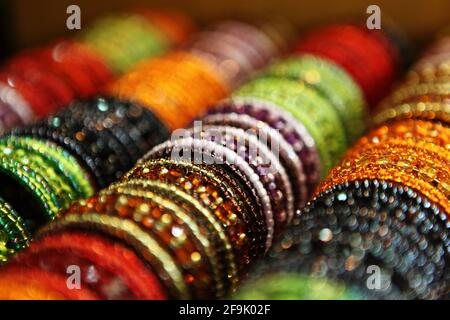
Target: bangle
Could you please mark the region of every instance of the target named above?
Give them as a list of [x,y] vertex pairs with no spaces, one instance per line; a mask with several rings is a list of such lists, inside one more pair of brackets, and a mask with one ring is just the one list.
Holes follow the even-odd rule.
[[349,181],[368,179],[380,179],[400,183],[413,189],[423,194],[431,201],[440,205],[445,212],[450,213],[450,205],[448,201],[448,197],[450,190],[449,178],[446,168],[448,160],[450,156],[449,151],[437,145],[422,141],[406,140],[393,138],[377,147],[370,148],[345,160],[337,167],[331,171],[329,176],[325,182],[318,189],[316,193],[317,194],[333,186]]
[[273,65],[267,69],[265,75],[292,79],[300,82],[315,90],[330,102],[338,114],[343,124],[346,131],[347,140],[351,143],[361,136],[365,129],[366,117],[366,106],[362,92],[350,76],[342,69],[337,65],[320,58],[315,57],[311,55],[304,55],[287,59]]
[[[307,203],[308,191],[306,184],[306,177],[302,163],[292,145],[287,142],[279,132],[264,122],[245,114],[229,113],[216,113],[207,115],[201,118],[202,124],[219,126],[224,125],[238,128],[244,130],[247,134],[251,134],[258,138],[266,141],[270,150],[276,149],[276,156],[280,156],[280,161],[283,167],[290,173],[288,177],[292,187],[294,202],[294,209],[296,213]],[[292,217],[288,217],[290,221]]]
[[[230,149],[219,145],[213,142],[189,138],[172,141],[168,141],[154,148],[141,159],[140,162],[152,159],[164,158],[168,158],[174,155],[179,156],[180,151],[183,151],[183,161],[198,162],[198,164],[205,163],[212,167],[218,165],[213,163],[220,163],[220,166],[228,167],[230,171],[240,172],[240,175],[245,177],[256,198],[255,203],[260,204],[261,212],[263,216],[261,221],[265,221],[267,234],[265,242],[267,251],[270,247],[272,240],[274,230],[273,211],[268,193],[258,176],[248,163],[236,153]],[[185,159],[186,155],[190,159]],[[201,157],[199,162],[198,156]]]
[[7,202],[0,198],[0,264],[5,263],[11,255],[27,246],[30,240],[30,236],[24,225],[24,222],[21,218]]
[[[203,227],[189,215],[186,210],[174,203],[166,200],[151,191],[144,189],[145,186],[136,186],[128,187],[126,183],[113,185],[110,189],[102,192],[99,198],[91,201],[88,205],[98,208],[98,211],[112,215],[119,215],[123,218],[132,219],[140,224],[142,229],[152,234],[162,246],[168,248],[176,260],[177,264],[182,267],[186,284],[189,288],[193,298],[200,299],[213,296],[222,297],[224,288],[223,278],[219,271],[218,264],[219,260],[208,235]],[[83,207],[81,212],[89,209]]]
[[[173,130],[187,125],[199,113],[225,96],[228,91],[224,81],[215,69],[206,61],[190,53],[184,52],[176,52],[169,55],[142,63],[138,69],[125,75],[112,86],[112,94],[125,99],[136,101],[149,108]],[[186,90],[186,83],[196,83],[195,90]],[[170,72],[175,68],[184,72],[176,74]],[[183,108],[183,113],[178,112]]]
[[[267,259],[256,267],[255,274],[261,274],[277,272],[306,272],[343,280],[372,295],[382,298],[391,298],[438,297],[447,290],[439,284],[445,274],[445,253],[448,248],[446,220],[445,214],[435,205],[409,187],[387,181],[374,179],[346,182],[332,187],[319,194],[302,213],[295,222],[274,245]],[[386,278],[387,286],[379,290],[367,290],[366,268],[373,263],[373,256],[377,256],[377,264]],[[419,284],[407,279],[413,274],[415,279],[424,279],[427,270],[430,266],[435,272]],[[416,257],[409,259],[405,258],[405,254],[409,257]]]
[[392,138],[398,138],[406,140],[409,139],[420,140],[435,144],[447,149],[450,143],[450,129],[440,123],[420,120],[408,119],[399,120],[385,124],[373,130],[368,134],[362,138],[352,147],[351,151],[362,150],[372,145],[382,144]]
[[57,169],[61,173],[71,182],[72,186],[77,192],[79,197],[90,197],[94,192],[93,183],[89,174],[79,165],[77,160],[65,150],[52,142],[40,140],[28,137],[20,137],[8,136],[0,139],[0,144],[11,149],[16,148],[25,150],[27,153],[36,154],[44,158],[51,163],[53,168]]
[[399,119],[411,118],[415,119],[430,120],[436,120],[440,121],[444,123],[450,123],[450,107],[447,103],[431,102],[420,102],[416,103],[407,103],[388,108],[380,111],[373,116],[372,122],[375,124],[381,124],[388,121]]
[[345,133],[342,125],[336,112],[329,102],[324,99],[314,91],[292,80],[276,78],[260,78],[241,87],[234,95],[240,97],[247,96],[267,100],[280,106],[291,114],[306,127],[313,137],[322,160],[323,170],[325,174],[340,157],[346,148],[346,142]]
[[247,114],[267,124],[279,132],[285,138],[287,142],[291,144],[295,152],[303,165],[306,176],[308,189],[308,195],[313,191],[321,176],[321,165],[319,155],[314,140],[304,126],[292,117],[292,115],[275,105],[265,101],[252,98],[238,98],[240,97],[222,101],[214,107],[209,109],[207,114],[213,115],[219,113],[235,113],[239,115]]
[[159,54],[165,51],[168,46],[168,40],[164,34],[149,23],[143,18],[137,15],[111,15],[99,20],[84,33],[80,40],[103,58],[114,72],[121,73],[129,69],[145,58]]
[[193,164],[179,161],[177,162],[164,159],[148,161],[138,165],[124,177],[125,180],[134,178],[156,180],[168,184],[177,186],[194,197],[205,205],[213,209],[216,216],[226,228],[228,237],[232,243],[238,263],[237,264],[241,269],[247,266],[253,259],[258,251],[259,244],[254,242],[255,237],[252,233],[252,229],[247,227],[251,225],[251,220],[249,220],[249,212],[244,211],[246,208],[242,206],[242,202],[237,197],[235,187],[221,180],[222,176],[217,176],[214,172]]
[[[222,276],[223,286],[218,283],[219,288],[223,287],[223,292],[234,291],[238,281],[238,277],[236,264],[236,260],[230,240],[227,235],[224,227],[216,217],[212,209],[204,206],[200,202],[178,187],[155,181],[139,179],[132,179],[123,183],[129,188],[135,189],[138,188],[144,188],[153,192],[181,207],[190,208],[190,212],[198,212],[195,216],[196,221],[202,221],[202,225],[209,230],[212,244],[215,244],[216,248],[214,251],[219,259],[219,263],[213,263],[213,270],[217,270]],[[122,190],[119,184],[117,191],[121,194]],[[115,188],[114,183],[111,188]]]
[[450,83],[420,83],[422,84],[409,85],[401,86],[394,91],[393,94],[380,104],[379,109],[386,109],[392,106],[396,106],[404,103],[421,102],[426,102],[430,100],[433,102],[443,102],[450,101]]
[[283,228],[294,216],[293,195],[293,191],[287,174],[284,168],[279,161],[277,155],[271,152],[266,145],[259,141],[257,137],[247,134],[244,130],[232,127],[222,126],[203,126],[202,131],[198,131],[195,127],[188,130],[188,134],[195,138],[213,142],[229,149],[236,153],[245,160],[258,175],[266,190],[270,200],[273,212],[275,225],[275,234],[278,234]]
[[70,212],[63,215],[52,223],[45,226],[39,231],[38,236],[48,233],[75,227],[90,230],[94,229],[119,239],[125,242],[131,246],[159,273],[170,294],[181,299],[188,299],[190,295],[183,279],[182,272],[165,248],[161,247],[155,239],[151,235],[140,228],[138,224],[131,220],[124,220],[119,217],[111,216],[105,214],[90,212],[86,212],[81,215],[76,213],[72,214]]
[[[81,287],[87,287],[102,299],[146,299],[159,300],[167,298],[156,276],[136,255],[133,251],[119,244],[97,235],[69,231],[59,234],[47,235],[41,239],[34,241],[32,246],[14,259],[10,265],[14,265],[24,268],[33,268],[37,266],[45,271],[67,277],[67,266],[78,265],[82,274],[90,274],[89,270],[94,267],[96,272],[94,277],[81,277]],[[120,280],[121,290],[115,290],[110,286],[114,283]],[[123,264],[124,258],[127,263]]]

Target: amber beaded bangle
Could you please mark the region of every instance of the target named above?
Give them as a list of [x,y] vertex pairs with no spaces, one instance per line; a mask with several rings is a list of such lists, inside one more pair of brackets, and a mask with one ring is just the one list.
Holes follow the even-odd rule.
[[318,188],[316,194],[324,191],[336,185],[351,181],[367,179],[380,179],[399,183],[409,187],[415,190],[426,196],[429,200],[438,204],[450,215],[450,204],[448,200],[450,193],[450,177],[448,173],[448,162],[450,158],[450,151],[437,145],[425,141],[407,140],[393,138],[377,147],[369,148],[360,152],[356,150],[355,154],[349,153],[350,157],[343,160],[340,165],[333,169],[326,181]]
[[244,208],[236,198],[233,188],[223,182],[213,172],[187,162],[176,162],[163,159],[145,162],[139,165],[126,175],[124,179],[138,178],[154,180],[158,180],[168,184],[176,185],[196,198],[205,205],[213,209],[216,215],[227,228],[228,236],[232,242],[239,262],[238,266],[242,268],[250,262],[250,255],[258,252],[253,241],[254,237],[251,232],[250,223],[248,217],[248,213],[243,211]]
[[92,211],[113,216],[118,216],[125,220],[132,220],[139,224],[141,229],[150,233],[161,246],[168,249],[172,256],[183,270],[185,280],[190,289],[192,297],[198,299],[210,297],[215,295],[214,287],[211,277],[215,273],[209,262],[214,253],[209,247],[208,235],[201,232],[201,228],[195,223],[183,209],[151,192],[135,188],[127,188],[125,183],[114,188],[103,190],[99,196],[80,202],[70,208],[70,213],[83,213]]
[[[205,206],[180,188],[175,186],[155,181],[140,179],[132,179],[121,183],[128,189],[133,189],[140,188],[154,192],[164,198],[176,203],[179,207],[187,206],[191,210],[187,212],[198,212],[195,216],[195,221],[200,221],[203,226],[210,230],[211,243],[215,244],[216,248],[215,250],[220,262],[215,264],[215,268],[221,271],[225,283],[224,287],[225,293],[229,290],[234,291],[238,280],[236,260],[230,240],[227,235],[224,227],[215,215],[213,210]],[[117,192],[121,193],[122,189],[120,182],[117,186]],[[113,184],[109,189],[115,189],[117,184]]]

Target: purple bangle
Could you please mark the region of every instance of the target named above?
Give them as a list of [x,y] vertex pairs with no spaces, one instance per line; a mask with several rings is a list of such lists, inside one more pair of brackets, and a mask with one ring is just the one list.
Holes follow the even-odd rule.
[[[268,124],[246,114],[229,113],[219,114],[214,114],[208,115],[201,119],[203,125],[224,125],[236,127],[242,129],[247,133],[251,134],[258,137],[261,132],[267,140],[268,145],[276,144],[279,148],[280,163],[287,169],[290,174],[288,175],[292,186],[294,199],[294,209],[296,215],[305,206],[308,199],[308,189],[306,183],[306,177],[301,160],[295,152],[293,148],[278,131],[268,125]],[[288,216],[288,223],[291,222],[292,217]]]
[[[229,167],[234,172],[239,171],[249,180],[261,205],[262,213],[265,220],[267,229],[266,246],[266,252],[271,246],[274,234],[274,228],[273,211],[269,195],[266,190],[258,175],[250,166],[246,161],[235,152],[230,149],[213,142],[204,140],[189,138],[185,138],[172,141],[170,140],[155,147],[138,161],[143,162],[147,160],[154,159],[172,157],[174,150],[178,150],[177,154],[183,149],[183,157],[186,151],[190,151],[189,156],[192,162],[192,152],[196,156],[202,156],[202,159],[196,159],[199,163],[204,163],[205,157],[208,159],[207,163],[213,163],[217,162],[222,163]],[[183,159],[181,157],[179,161],[188,161],[189,159]]]
[[[255,136],[246,132],[241,129],[229,126],[204,126],[190,129],[193,138],[211,141],[219,135],[221,139],[213,142],[228,148],[239,154],[251,167],[258,175],[266,190],[269,195],[272,207],[275,224],[275,235],[282,231],[286,225],[294,216],[294,204],[292,186],[288,176],[284,168],[275,154]],[[200,131],[195,129],[202,129]]]
[[220,103],[216,106],[208,110],[208,114],[229,113],[246,114],[266,123],[271,127],[279,131],[286,141],[291,144],[301,161],[307,178],[308,196],[312,193],[320,180],[322,171],[320,158],[314,140],[304,126],[296,120],[288,113],[271,103],[252,98],[235,98],[228,99]]

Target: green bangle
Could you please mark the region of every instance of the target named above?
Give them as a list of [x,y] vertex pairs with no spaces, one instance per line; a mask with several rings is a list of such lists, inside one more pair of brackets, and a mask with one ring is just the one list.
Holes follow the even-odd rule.
[[[3,157],[0,162],[0,172],[14,180],[25,188],[36,200],[43,212],[44,216],[42,217],[34,217],[45,221],[52,220],[62,208],[62,206],[57,195],[44,177],[41,172],[21,163],[12,157]],[[8,202],[12,202],[8,200]]]
[[62,175],[58,169],[52,166],[52,164],[39,154],[31,153],[26,150],[18,148],[12,149],[8,147],[4,147],[0,146],[0,153],[8,150],[8,158],[13,159],[19,163],[27,167],[34,172],[39,172],[58,200],[62,208],[68,208],[75,200],[79,199],[79,196],[71,186],[69,181]]
[[334,107],[344,125],[349,143],[352,143],[363,134],[366,128],[367,118],[367,109],[362,92],[358,86],[348,74],[337,65],[333,63],[320,58],[309,55],[304,55],[287,59],[275,64],[268,68],[264,75],[271,76],[275,76],[297,80],[316,90],[325,98],[329,100]]
[[11,255],[20,250],[28,246],[30,236],[25,227],[23,221],[8,203],[1,198],[0,199],[0,264],[5,263]]
[[144,19],[134,15],[117,15],[104,18],[98,21],[92,26],[82,35],[81,40],[87,45],[95,50],[98,54],[102,56],[111,68],[117,73],[123,73],[145,58],[159,54],[165,51],[169,45],[169,41],[164,34]]
[[306,127],[315,141],[321,158],[324,176],[340,158],[346,149],[347,145],[344,129],[342,124],[335,110],[328,101],[323,98],[315,91],[293,80],[278,78],[259,78],[241,87],[234,96],[237,97],[252,97],[272,102],[289,112]]
[[88,172],[84,170],[82,166],[78,163],[77,159],[61,147],[49,141],[41,140],[29,137],[19,137],[11,136],[0,139],[0,146],[4,145],[11,148],[19,148],[24,149],[28,152],[38,154],[50,162],[52,166],[60,171],[68,180],[80,198],[85,198],[94,194],[94,189],[92,180]]
[[352,290],[349,290],[345,285],[322,278],[294,273],[272,273],[264,276],[246,284],[232,298],[236,300],[358,300],[364,298]]

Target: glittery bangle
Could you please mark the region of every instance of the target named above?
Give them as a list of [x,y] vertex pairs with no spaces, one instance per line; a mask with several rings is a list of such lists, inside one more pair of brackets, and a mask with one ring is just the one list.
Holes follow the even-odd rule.
[[124,177],[125,180],[132,178],[138,178],[156,180],[169,184],[178,186],[186,192],[190,194],[207,206],[213,209],[215,214],[226,227],[227,234],[233,245],[237,259],[239,268],[244,268],[253,259],[256,252],[258,252],[257,245],[253,240],[256,236],[252,234],[252,229],[247,230],[250,223],[248,216],[248,212],[244,211],[245,207],[239,205],[242,203],[235,198],[236,195],[233,187],[225,183],[217,176],[213,172],[187,162],[175,162],[163,159],[152,161],[148,161],[137,166]]
[[[197,211],[196,220],[203,216],[202,220],[207,224],[207,228],[211,231],[211,238],[213,235],[216,239],[210,242],[215,243],[219,246],[217,255],[223,262],[218,264],[216,268],[220,269],[226,286],[224,286],[224,292],[230,291],[234,291],[239,278],[237,272],[236,260],[230,240],[227,236],[225,229],[215,215],[212,209],[204,206],[197,200],[181,189],[175,186],[155,181],[136,179],[128,180],[124,183],[129,188],[144,187],[160,195],[164,198],[173,201],[180,206],[184,203],[191,207],[191,210]],[[115,187],[114,183],[111,188]]]
[[282,166],[278,159],[278,155],[271,152],[266,145],[255,136],[247,134],[244,130],[232,127],[222,126],[201,126],[202,131],[198,131],[195,127],[187,131],[194,137],[192,138],[212,141],[233,151],[243,158],[259,176],[269,196],[274,216],[275,228],[275,234],[279,233],[283,228],[294,216],[293,195],[293,190],[286,172]]
[[269,125],[280,133],[293,148],[304,166],[304,170],[307,177],[308,193],[312,192],[321,176],[321,165],[319,155],[314,140],[304,126],[292,117],[292,115],[275,105],[265,101],[252,98],[243,98],[237,97],[232,99],[223,101],[214,107],[208,110],[208,114],[213,115],[219,113],[236,113],[240,115],[247,114]]
[[112,185],[108,190],[103,191],[99,197],[87,201],[86,206],[72,207],[70,212],[87,212],[91,206],[99,212],[111,215],[118,215],[124,219],[132,219],[140,224],[141,228],[152,234],[163,247],[168,248],[176,260],[177,264],[182,267],[185,281],[191,292],[192,297],[199,299],[213,296],[222,297],[224,285],[221,276],[218,272],[217,264],[218,258],[209,241],[209,236],[196,221],[191,218],[187,212],[175,204],[164,199],[151,191],[145,190],[143,186],[128,187],[126,183]]
[[[188,52],[174,52],[174,53],[142,63],[139,68],[125,75],[112,86],[111,93],[120,98],[139,102],[150,109],[172,129],[186,126],[199,113],[225,96],[228,91],[225,81],[213,66],[206,61]],[[196,90],[186,90],[186,84],[196,83]],[[175,68],[184,72],[176,73],[170,72]],[[178,112],[182,107],[183,113]]]
[[102,56],[108,64],[115,72],[120,73],[130,68],[143,59],[163,52],[168,45],[167,40],[163,34],[144,19],[136,15],[112,15],[99,20],[83,34],[81,40],[98,54]]
[[[294,210],[300,210],[306,203],[308,195],[308,190],[306,184],[306,176],[304,171],[303,164],[294,149],[284,138],[278,131],[274,129],[264,122],[245,114],[229,113],[217,113],[204,116],[201,119],[202,124],[211,125],[225,125],[239,128],[267,142],[267,146],[272,150],[274,148],[278,151],[275,155],[280,157],[280,161],[284,168],[288,169],[290,182],[292,186],[294,201]],[[293,217],[288,217],[288,224],[291,219]]]
[[[24,220],[28,230],[33,230],[38,226],[55,217],[62,207],[59,197],[43,175],[39,171],[21,163],[13,158],[5,157],[0,162],[0,170],[4,176],[5,184],[2,186],[8,186],[8,189],[2,189],[2,197],[15,207]],[[20,196],[24,191],[28,197],[31,193],[32,197],[27,203],[21,203]],[[20,186],[20,188],[12,188],[10,182]]]
[[[175,156],[180,157],[179,152],[183,150],[183,157],[189,156],[189,159],[177,158],[181,160],[194,161],[195,164],[215,164],[218,160],[220,164],[223,164],[241,172],[251,183],[261,203],[262,211],[264,215],[267,227],[266,250],[270,247],[272,240],[274,229],[273,210],[271,205],[270,198],[259,177],[244,159],[232,150],[212,142],[189,138],[173,141],[168,141],[154,148],[139,161],[142,161],[163,157],[172,157],[175,151]],[[194,158],[200,156],[204,159]]]
[[361,136],[365,129],[366,117],[366,105],[361,91],[351,77],[337,65],[320,58],[309,55],[304,55],[287,59],[273,65],[264,73],[269,76],[275,76],[297,80],[318,91],[324,98],[328,99],[336,110],[343,124],[346,131],[347,140],[351,143],[356,139]]
[[440,123],[420,120],[408,119],[399,120],[385,124],[373,130],[368,134],[362,138],[352,147],[352,151],[365,148],[369,145],[374,144],[381,144],[390,138],[413,139],[421,140],[436,144],[447,149],[450,143],[450,129]]
[[401,119],[410,118],[426,120],[437,120],[446,123],[450,123],[450,105],[445,103],[431,102],[419,102],[409,104],[407,103],[388,108],[380,111],[373,116],[372,122],[375,124],[380,124],[389,121],[397,119]]
[[[384,298],[436,298],[446,293],[446,285],[441,281],[445,275],[445,253],[448,249],[446,218],[444,213],[420,194],[409,188],[395,183],[378,180],[359,180],[334,186],[315,198],[299,217],[295,224],[287,230],[274,246],[269,257],[255,269],[255,276],[271,272],[304,272],[337,278],[356,286],[369,294]],[[373,256],[377,257],[376,264],[388,278],[387,286],[381,290],[367,290],[366,267],[373,264]],[[417,282],[409,280],[412,273],[415,279],[423,279],[417,287]],[[431,276],[427,270],[431,267],[434,271]],[[305,237],[306,233],[312,237]]]
[[445,101],[450,102],[450,83],[424,83],[420,84],[401,86],[394,91],[387,99],[380,104],[379,109],[386,109],[392,106],[396,106],[405,103],[420,102],[421,97],[431,97],[426,100],[425,101],[432,99],[436,102],[440,101],[444,103]]
[[[157,278],[141,260],[129,249],[98,235],[70,231],[59,234],[47,235],[41,239],[34,241],[32,246],[21,254],[17,255],[10,265],[15,265],[24,268],[33,268],[37,266],[46,271],[67,277],[68,266],[77,265],[83,274],[93,267],[96,271],[94,277],[82,277],[80,285],[88,288],[95,293],[102,299],[144,299],[159,300],[167,298]],[[126,287],[119,290],[110,289],[113,283]],[[127,263],[123,264],[125,258]]]
[[104,214],[89,212],[82,214],[66,214],[46,226],[39,231],[38,237],[48,232],[53,232],[70,228],[83,228],[89,230],[95,229],[124,241],[137,250],[147,262],[153,266],[161,276],[171,295],[175,296],[181,299],[185,299],[189,298],[189,293],[183,279],[182,272],[168,252],[158,244],[158,243],[151,235],[144,231],[134,222],[130,220],[124,220],[119,217],[115,217]]
[[0,244],[1,242],[0,251],[0,264],[6,262],[9,257],[16,252],[24,248],[28,245],[30,238],[29,234],[25,227],[24,222],[21,218],[7,202],[0,198]]
[[380,179],[400,183],[413,189],[423,194],[431,201],[438,204],[448,213],[450,213],[450,208],[448,200],[448,196],[450,191],[449,176],[446,168],[450,157],[449,151],[443,148],[425,141],[417,141],[398,139],[391,139],[389,143],[384,143],[376,148],[371,148],[343,161],[341,164],[331,171],[329,176],[325,182],[319,187],[316,193],[317,194],[335,185],[341,184],[345,182],[366,179]]
[[52,162],[54,167],[57,167],[70,181],[73,187],[78,193],[80,197],[86,197],[91,196],[94,192],[93,185],[91,181],[92,178],[89,175],[82,167],[78,165],[78,161],[64,149],[49,141],[44,141],[27,137],[18,137],[11,136],[0,139],[0,145],[10,146],[12,148],[21,148],[29,152],[36,153],[43,157],[47,160]]
[[[79,195],[71,185],[70,181],[59,171],[56,165],[39,154],[31,153],[26,150],[18,148],[17,147],[12,149],[8,146],[4,146],[0,145],[0,152],[7,155],[8,159],[15,161],[21,165],[25,166],[32,172],[36,172],[40,174],[45,182],[51,189],[51,191],[62,208],[67,208],[75,199],[79,198]],[[30,173],[28,179],[34,175]],[[11,187],[7,183],[4,187]],[[24,180],[28,180],[26,176]]]
[[306,127],[313,137],[321,157],[324,170],[325,173],[330,169],[335,162],[339,160],[346,147],[346,139],[343,127],[336,112],[329,102],[314,91],[292,80],[276,78],[260,78],[245,85],[236,92],[233,96],[244,97],[253,97],[271,101],[291,113],[296,118]]

